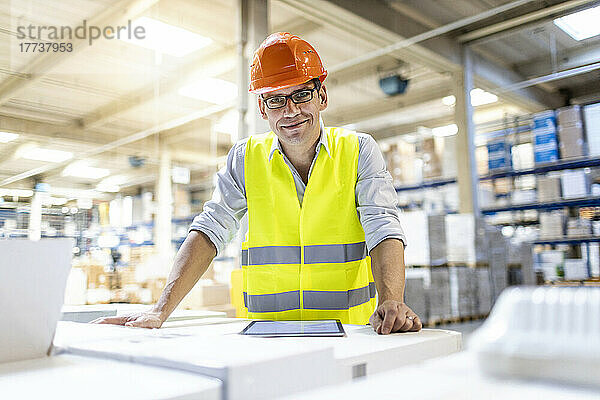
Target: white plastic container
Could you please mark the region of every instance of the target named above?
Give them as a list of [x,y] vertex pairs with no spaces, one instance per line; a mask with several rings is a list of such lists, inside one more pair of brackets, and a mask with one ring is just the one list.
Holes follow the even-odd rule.
[[537,288],[516,288],[504,291],[487,321],[473,336],[469,347],[477,352],[480,366],[484,372],[494,375],[528,378],[538,378],[577,384],[600,386],[600,289],[590,287],[572,288],[541,287]]

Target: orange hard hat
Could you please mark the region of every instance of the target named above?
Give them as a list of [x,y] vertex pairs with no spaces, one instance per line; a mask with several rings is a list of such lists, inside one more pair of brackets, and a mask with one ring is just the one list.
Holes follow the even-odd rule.
[[316,51],[309,43],[297,36],[286,32],[278,32],[267,37],[255,52],[250,70],[250,86],[249,91],[256,94],[260,94],[301,84],[316,78],[323,82],[327,75],[320,58]]

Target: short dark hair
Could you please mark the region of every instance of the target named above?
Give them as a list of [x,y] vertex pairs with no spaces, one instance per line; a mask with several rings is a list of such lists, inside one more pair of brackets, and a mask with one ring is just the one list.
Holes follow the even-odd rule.
[[316,91],[319,92],[322,85],[320,79],[318,78],[313,78],[312,81],[315,85]]

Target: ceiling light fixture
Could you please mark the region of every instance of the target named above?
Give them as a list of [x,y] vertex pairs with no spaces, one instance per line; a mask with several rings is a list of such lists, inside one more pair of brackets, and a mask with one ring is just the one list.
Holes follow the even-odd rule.
[[578,41],[584,40],[595,36],[600,35],[600,24],[597,23],[600,19],[600,6],[586,9],[560,18],[554,19],[553,23],[574,39]]
[[0,143],[7,143],[12,141],[18,138],[19,136],[19,134],[9,132],[1,131],[0,132]]
[[104,168],[91,167],[84,161],[76,161],[66,167],[63,171],[62,176],[68,176],[77,177],[87,179],[95,180],[103,178],[109,175],[110,171]]
[[438,127],[431,129],[432,134],[435,136],[440,137],[444,137],[456,135],[458,132],[458,128],[456,124],[451,124],[444,126]]
[[162,53],[172,55],[177,57],[181,57],[207,46],[213,42],[210,38],[197,34],[185,29],[159,21],[149,17],[140,17],[132,22],[132,26],[140,26],[144,28],[145,34],[143,38],[138,39],[133,35],[126,34],[120,35],[119,39],[126,42],[130,43]]
[[25,159],[48,162],[58,163],[63,162],[72,158],[73,157],[73,153],[65,151],[35,147],[31,148],[24,148],[20,153],[20,157]]
[[238,95],[238,88],[236,84],[221,79],[213,78],[206,78],[189,84],[180,88],[178,92],[181,95],[216,104],[224,104],[235,99]]

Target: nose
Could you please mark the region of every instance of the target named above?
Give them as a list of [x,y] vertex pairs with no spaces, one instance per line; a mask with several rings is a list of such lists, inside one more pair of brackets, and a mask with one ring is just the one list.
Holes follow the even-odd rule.
[[284,117],[291,117],[295,116],[300,113],[300,109],[298,105],[293,102],[289,97],[285,106],[283,110],[284,114]]

